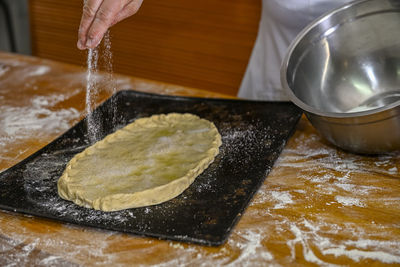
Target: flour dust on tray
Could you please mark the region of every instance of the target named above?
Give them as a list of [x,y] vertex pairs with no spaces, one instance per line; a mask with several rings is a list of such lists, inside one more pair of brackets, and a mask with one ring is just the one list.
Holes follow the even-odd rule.
[[79,205],[105,211],[112,211],[158,204],[176,197],[189,187],[198,175],[204,171],[213,161],[219,150],[221,143],[221,136],[213,123],[192,114],[185,114],[171,113],[167,115],[163,114],[139,119],[94,144],[72,158],[58,182],[58,193],[63,199],[70,200]]

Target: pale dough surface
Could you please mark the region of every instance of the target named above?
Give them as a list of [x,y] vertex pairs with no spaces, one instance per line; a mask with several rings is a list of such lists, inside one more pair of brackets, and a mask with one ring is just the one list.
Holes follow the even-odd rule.
[[222,138],[214,124],[195,115],[171,113],[166,115],[162,114],[139,119],[101,140],[73,157],[67,165],[65,170],[58,182],[58,193],[63,198],[79,205],[105,211],[112,211],[158,204],[176,197],[189,187],[196,177],[206,169],[218,153]]

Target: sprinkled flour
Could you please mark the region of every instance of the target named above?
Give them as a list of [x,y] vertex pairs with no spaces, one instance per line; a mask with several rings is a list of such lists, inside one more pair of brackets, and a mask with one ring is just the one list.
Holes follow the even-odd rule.
[[[310,132],[303,121],[292,139],[233,231],[226,244],[220,247],[206,247],[132,236],[91,228],[53,222],[6,212],[0,213],[0,265],[10,266],[47,265],[68,266],[96,264],[102,266],[118,265],[157,266],[277,266],[308,265],[314,264],[322,266],[347,265],[365,266],[369,265],[400,264],[400,220],[400,154],[394,154],[371,157],[349,154],[334,148],[321,139],[314,131]],[[12,164],[21,160],[31,145],[25,142],[29,136],[35,136],[32,153],[53,138],[70,128],[78,119],[84,108],[63,108],[64,101],[84,100],[85,74],[71,75],[67,82],[54,76],[52,83],[54,88],[46,94],[40,94],[41,73],[52,73],[52,69],[47,69],[40,66],[28,68],[16,75],[11,71],[23,67],[25,63],[1,59],[0,70],[0,160]],[[252,129],[239,124],[239,131],[223,130],[223,140],[228,146],[221,153],[239,153],[242,148],[261,136],[254,136]],[[51,202],[38,201],[39,206],[61,214],[68,209],[79,219],[79,212],[75,205],[61,203],[55,194]],[[27,183],[25,189],[28,195],[45,191],[50,185],[47,175],[38,180],[26,174]],[[17,100],[20,92],[10,93],[7,84],[11,81],[20,82],[20,89],[32,92],[33,96]],[[54,154],[48,154],[42,165],[50,166],[49,173],[59,164],[65,164],[68,158],[60,159]],[[145,91],[152,89],[150,84],[140,81],[134,84]],[[135,215],[127,211],[118,218],[121,222]],[[119,86],[130,87],[129,80],[122,79],[115,82]],[[85,148],[77,146],[59,153],[74,153]],[[172,92],[182,90],[170,85],[166,90]],[[247,154],[241,160],[251,167]],[[198,190],[210,190],[212,182]],[[93,212],[91,220],[99,220],[99,215]],[[20,143],[22,148],[10,151],[11,144],[16,148]],[[145,214],[151,214],[152,209],[148,207]],[[269,137],[262,140],[268,143]]]
[[365,204],[362,203],[360,199],[351,197],[335,196],[335,199],[336,201],[344,206],[352,206],[365,207]]

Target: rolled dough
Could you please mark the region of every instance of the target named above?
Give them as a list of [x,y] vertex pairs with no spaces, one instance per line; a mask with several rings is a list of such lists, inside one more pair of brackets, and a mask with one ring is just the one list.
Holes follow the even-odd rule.
[[221,137],[215,125],[209,121],[192,114],[185,114],[171,113],[166,115],[154,115],[150,117],[139,119],[101,140],[73,157],[67,165],[64,172],[58,181],[58,193],[63,198],[79,205],[105,211],[112,211],[158,204],[176,197],[189,187],[196,177],[208,167],[219,152]]

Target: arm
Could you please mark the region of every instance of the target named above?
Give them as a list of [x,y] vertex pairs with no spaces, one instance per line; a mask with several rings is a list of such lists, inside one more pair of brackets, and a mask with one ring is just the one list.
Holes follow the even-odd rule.
[[144,0],[86,0],[84,4],[83,12],[78,33],[78,40],[77,47],[82,50],[96,47],[101,41],[106,31],[112,26],[122,20],[136,13],[139,9],[143,1]]

